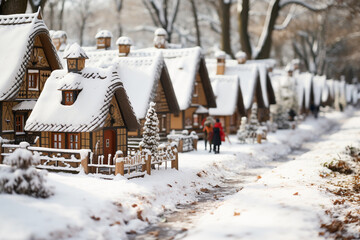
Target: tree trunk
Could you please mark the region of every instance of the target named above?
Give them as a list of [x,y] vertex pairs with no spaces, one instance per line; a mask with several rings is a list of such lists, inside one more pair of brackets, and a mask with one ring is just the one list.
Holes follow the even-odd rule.
[[15,14],[24,13],[26,12],[27,4],[27,0],[9,0],[5,1],[3,0],[1,1],[0,10],[0,15],[4,15]]
[[233,59],[234,57],[234,56],[231,49],[230,20],[230,11],[231,3],[226,3],[222,0],[219,0],[219,4],[220,10],[219,8],[220,15],[219,13],[221,25],[221,49],[231,56]]
[[54,6],[55,4],[51,2],[49,2],[50,14],[50,30],[53,30],[54,28]]
[[67,0],[62,0],[61,8],[59,16],[59,30],[63,30],[63,21],[64,9],[65,1]]
[[270,57],[271,48],[272,40],[272,32],[273,32],[277,17],[278,17],[280,8],[279,4],[280,0],[272,0],[269,6],[263,30],[261,35],[260,38],[258,46],[259,51],[256,56],[255,58],[258,59],[265,59]]
[[199,26],[198,18],[197,14],[197,10],[196,5],[194,0],[190,0],[192,6],[192,10],[194,18],[194,23],[196,31],[196,35],[197,43],[198,46],[201,46],[201,36]]
[[247,58],[250,59],[252,58],[252,49],[250,41],[250,37],[248,32],[248,28],[249,10],[249,0],[242,0],[241,4],[239,0],[238,5],[238,28],[240,36],[241,49],[247,54]]

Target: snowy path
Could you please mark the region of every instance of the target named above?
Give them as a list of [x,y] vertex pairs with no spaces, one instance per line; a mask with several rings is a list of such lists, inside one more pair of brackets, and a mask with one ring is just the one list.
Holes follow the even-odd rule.
[[[250,237],[253,233],[247,229],[242,236],[240,228],[244,228],[244,225],[234,225],[236,235],[223,229],[228,229],[228,223],[223,217],[222,210],[217,210],[218,208],[223,209],[228,203],[229,199],[236,198],[236,202],[229,203],[235,209],[240,209],[242,199],[233,196],[243,189],[251,188],[254,183],[254,179],[259,180],[262,182],[260,176],[268,174],[269,172],[273,173],[276,168],[291,161],[295,162],[305,156],[313,154],[320,145],[327,148],[328,140],[331,136],[341,130],[339,124],[344,121],[339,121],[338,123],[332,122],[324,134],[315,136],[315,139],[301,144],[301,148],[297,148],[286,155],[259,165],[249,166],[231,178],[226,177],[220,181],[216,188],[202,193],[197,197],[197,201],[187,204],[180,204],[176,206],[176,210],[167,212],[161,216],[162,220],[158,223],[152,225],[147,228],[141,233],[129,235],[129,239],[221,239],[227,236],[229,239],[241,237]],[[271,232],[254,236],[254,239],[288,239],[299,238],[294,236],[294,231],[289,234],[284,234],[286,228],[282,225],[280,230],[273,224],[270,231]],[[257,216],[248,216],[252,219],[260,218],[270,210],[274,213],[273,219],[280,220],[276,214],[281,214],[277,206],[273,209],[273,205],[267,205],[270,207],[261,214],[261,211],[255,213]],[[253,232],[265,232],[260,224],[259,228],[255,228]],[[234,210],[233,215],[229,218],[240,216],[240,211]],[[209,223],[211,223],[211,218],[216,218],[215,223],[209,227]],[[285,207],[286,203],[280,202],[281,208]],[[296,223],[291,215],[289,220]],[[290,208],[291,213],[294,212],[294,208]],[[261,195],[253,197],[257,198],[262,197]],[[269,196],[264,196],[266,200]],[[266,221],[265,225],[270,224]],[[244,219],[245,223],[248,220]],[[275,235],[278,231],[278,236]],[[262,207],[259,203],[260,209]]]
[[[322,167],[323,163],[332,161],[344,151],[346,146],[359,146],[360,124],[360,113],[357,111],[356,115],[344,122],[341,126],[335,125],[332,129],[314,141],[303,144],[303,149],[307,149],[305,152],[295,157],[293,161],[289,161],[278,166],[274,169],[263,173],[258,181],[245,185],[242,191],[229,197],[215,210],[205,214],[193,224],[197,226],[190,231],[184,239],[285,239],[324,239],[324,236],[319,235],[320,230],[320,222],[325,222],[329,220],[324,210],[333,208],[333,196],[325,192],[323,186],[327,185],[327,180],[320,177],[320,173],[330,171]],[[353,234],[359,234],[359,226],[354,229]]]
[[[342,121],[352,115],[351,110],[347,114],[332,112],[317,120],[309,118],[295,130],[282,130],[268,136],[268,140],[261,144],[245,145],[237,143],[235,136],[230,136],[231,143],[222,144],[220,155],[211,154],[203,150],[202,142],[199,143],[199,151],[179,155],[180,170],[165,170],[153,171],[151,176],[129,180],[119,177],[111,181],[92,176],[57,173],[48,173],[49,185],[54,187],[55,195],[47,199],[36,199],[20,195],[0,194],[0,236],[7,239],[125,239],[129,237],[135,240],[136,234],[129,234],[137,232],[138,239],[142,238],[140,233],[146,229],[153,232],[150,236],[161,239],[177,234],[178,238],[203,239],[245,238],[250,239],[295,239],[299,239],[304,236],[308,239],[314,239],[319,230],[319,216],[324,216],[323,209],[331,202],[325,194],[320,193],[318,189],[307,189],[311,181],[319,181],[319,170],[323,170],[319,156],[315,158],[314,154],[331,158],[341,151],[348,142],[358,142],[355,134],[360,134],[359,130],[350,133],[346,132],[348,141],[337,145],[335,141],[324,137],[330,130],[340,126]],[[345,123],[344,128],[337,132],[341,135],[347,128],[353,129],[360,120],[357,115]],[[312,156],[316,161],[306,162],[306,156]],[[304,182],[302,174],[309,173],[308,180]],[[304,143],[315,139],[324,136],[318,142]],[[313,151],[318,145],[322,147],[319,153]],[[286,161],[290,153],[290,158],[296,157],[296,161]],[[309,224],[303,224],[305,217],[310,218]],[[308,152],[297,151],[302,145]],[[304,214],[303,209],[311,210],[311,214]],[[282,233],[287,229],[288,235]],[[167,219],[168,223],[160,223]]]

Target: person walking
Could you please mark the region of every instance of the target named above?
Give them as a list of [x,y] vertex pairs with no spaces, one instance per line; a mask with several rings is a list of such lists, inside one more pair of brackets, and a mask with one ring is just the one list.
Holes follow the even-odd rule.
[[205,139],[204,137],[205,143],[205,149],[206,151],[207,143],[208,141],[209,143],[209,148],[210,146],[209,152],[211,152],[212,144],[213,132],[213,128],[211,123],[209,122],[207,123],[206,123],[204,128],[203,130],[205,134]]
[[216,123],[214,124],[213,131],[213,137],[212,141],[215,155],[220,153],[220,146],[222,141],[225,141],[225,134],[223,130],[222,124],[221,124],[219,119],[216,119]]

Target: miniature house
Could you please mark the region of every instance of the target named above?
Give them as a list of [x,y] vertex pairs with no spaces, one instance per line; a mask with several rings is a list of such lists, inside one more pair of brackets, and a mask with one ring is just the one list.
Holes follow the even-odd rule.
[[95,37],[96,39],[96,48],[99,49],[104,49],[106,50],[111,48],[111,41],[112,37],[113,37],[111,32],[107,30],[102,30],[98,32]]
[[[72,149],[91,149],[95,156],[105,155],[105,164],[114,157],[116,151],[121,150],[125,156],[127,153],[127,132],[130,130],[135,130],[139,128],[139,124],[130,104],[128,97],[121,81],[116,71],[112,67],[105,69],[84,67],[77,72],[64,70],[59,70],[52,73],[45,85],[44,90],[40,96],[38,102],[28,120],[25,127],[26,131],[41,133],[40,146],[49,148]],[[80,60],[87,57],[83,51],[77,44],[73,44],[69,49],[66,55],[67,60],[74,59]]]
[[209,115],[219,119],[222,124],[224,131],[228,134],[232,133],[236,133],[237,129],[240,124],[241,117],[246,114],[239,82],[237,75],[228,76],[224,75],[214,75],[210,77],[213,90],[216,97],[217,108],[209,108]]
[[[243,102],[246,115],[249,116],[251,112],[251,110],[253,103],[257,103],[258,109],[258,116],[259,121],[264,121],[268,120],[270,116],[269,105],[275,98],[275,94],[273,97],[274,99],[270,102],[266,82],[271,80],[263,76],[261,76],[261,71],[259,71],[259,66],[256,64],[238,64],[236,60],[227,59],[225,66],[225,76],[237,76],[239,80],[239,83],[243,99]],[[217,64],[217,59],[207,59],[206,62],[207,68],[211,76],[216,75],[218,67]],[[259,109],[267,109],[266,115],[260,114],[262,112]]]
[[138,54],[148,54],[160,51],[164,57],[166,65],[168,69],[177,100],[180,108],[180,114],[171,114],[170,127],[171,129],[180,130],[186,129],[190,131],[202,132],[202,122],[209,114],[205,111],[198,111],[211,107],[216,107],[216,103],[214,94],[211,85],[204,58],[199,47],[195,47],[193,48],[171,49],[143,49],[135,51]]
[[[170,113],[179,114],[179,107],[168,71],[161,52],[157,52],[144,56],[135,54],[129,51],[132,41],[126,37],[121,37],[116,41],[119,46],[118,51],[98,51],[88,52],[90,59],[86,61],[89,66],[106,67],[113,65],[121,78],[134,110],[135,114],[140,121],[142,125],[145,121],[146,113],[150,102],[156,102],[155,109],[158,116],[160,135],[166,136],[170,131]],[[142,128],[138,130],[129,132],[129,136],[140,138],[142,134]]]
[[27,119],[35,105],[36,101],[44,87],[45,83],[53,70],[61,68],[61,64],[50,38],[49,32],[42,19],[40,12],[32,14],[21,14],[0,16],[0,60],[2,64],[0,64],[0,106],[1,110],[0,133],[1,137],[10,140],[15,140],[15,142],[26,141],[33,144],[37,136],[30,133],[25,132],[24,127]]

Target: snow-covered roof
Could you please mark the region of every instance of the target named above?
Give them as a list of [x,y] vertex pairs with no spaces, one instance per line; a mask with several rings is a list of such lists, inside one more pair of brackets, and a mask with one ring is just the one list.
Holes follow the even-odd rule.
[[[258,68],[256,64],[238,64],[236,60],[227,59],[225,65],[225,75],[230,75],[230,76],[234,75],[238,76],[240,83],[240,88],[242,93],[243,101],[245,109],[251,109],[253,102],[257,89],[257,84],[261,85],[259,81],[259,72]],[[206,63],[208,71],[211,76],[216,74],[216,70],[217,64],[216,59],[206,59]],[[259,100],[258,98],[258,105],[263,106],[264,102],[261,95]],[[260,90],[262,87],[260,85]]]
[[358,96],[358,91],[356,85],[352,84],[346,84],[346,97],[347,103],[356,104],[358,100],[357,94]]
[[48,29],[41,18],[40,12],[30,14],[24,14],[4,15],[0,16],[0,87],[0,101],[10,100],[16,97],[24,78],[24,76],[33,48],[35,36],[39,36],[42,43],[46,47],[45,54],[50,65],[51,69],[55,69],[62,68],[54,47],[51,42]]
[[124,36],[120,37],[119,37],[116,42],[116,45],[133,45],[132,39],[128,37]]
[[[31,114],[26,123],[25,131],[46,131],[69,132],[87,132],[96,130],[104,126],[105,120],[108,114],[111,100],[115,96],[121,110],[124,122],[128,129],[133,130],[137,129],[139,125],[138,121],[133,111],[122,83],[116,71],[111,67],[106,69],[86,67],[81,72],[81,74],[75,73],[69,73],[65,70],[54,70],[46,82],[43,90]],[[71,105],[62,105],[62,91],[58,89],[67,84],[71,84],[71,82],[81,82],[82,88],[75,102]]]
[[258,64],[256,63],[265,64],[268,69],[269,67],[274,68],[276,65],[276,60],[274,59],[258,59],[256,60],[248,60],[247,63],[253,63]]
[[65,51],[63,57],[64,59],[73,58],[83,58],[88,59],[88,57],[84,50],[78,45],[80,44],[74,43],[68,47]]
[[129,55],[128,57],[118,57],[118,51],[112,50],[108,51],[88,52],[90,58],[86,61],[87,66],[100,67],[108,67],[114,65],[115,69],[118,73],[123,83],[133,107],[136,116],[140,119],[144,119],[150,102],[155,101],[158,88],[158,84],[160,79],[166,95],[171,113],[177,113],[179,109],[176,98],[166,66],[163,58],[161,52],[156,52],[153,56],[139,57]]
[[31,110],[33,109],[36,103],[36,101],[32,100],[28,101],[23,101],[14,106],[12,109],[14,111]]
[[314,103],[316,106],[320,106],[322,98],[322,94],[325,94],[326,96],[326,76],[322,75],[322,76],[317,75],[313,77],[313,89],[314,99]]
[[107,30],[102,30],[98,32],[97,33],[95,36],[96,39],[101,38],[112,38],[113,36],[111,32]]
[[[242,110],[241,112],[244,113],[244,107],[243,102],[239,103],[239,94],[241,94],[238,77],[237,75],[212,75],[210,77],[213,90],[216,98],[216,102],[217,106],[216,108],[209,108],[209,114],[213,116],[230,116],[235,113],[237,109]],[[242,96],[240,96],[240,97],[242,101]],[[237,106],[240,104],[242,106]]]
[[159,52],[161,52],[164,58],[173,86],[180,110],[184,110],[190,107],[192,96],[197,74],[199,72],[204,89],[208,105],[207,107],[216,107],[215,97],[214,97],[204,60],[200,47],[192,47],[194,48],[171,49],[165,49],[149,48],[136,50],[130,52],[129,56],[135,57],[136,56],[153,56]]
[[307,109],[309,109],[310,105],[311,96],[312,80],[313,76],[312,74],[308,72],[303,72],[305,73],[301,73],[295,74],[296,84],[297,82],[298,100],[299,106],[303,106]]

